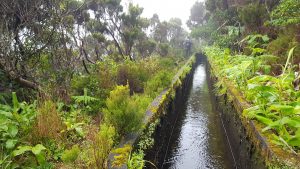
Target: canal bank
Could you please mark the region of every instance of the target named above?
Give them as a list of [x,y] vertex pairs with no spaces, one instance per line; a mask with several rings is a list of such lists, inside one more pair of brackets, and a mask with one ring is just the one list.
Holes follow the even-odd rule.
[[[195,55],[190,58],[182,68],[178,71],[174,77],[170,86],[163,90],[152,102],[145,113],[145,117],[143,122],[144,126],[142,130],[137,132],[126,135],[121,141],[117,149],[123,153],[117,153],[113,150],[109,155],[107,163],[108,163],[108,168],[128,168],[128,161],[135,159],[132,155],[138,153],[138,159],[134,161],[134,165],[142,166],[145,164],[145,160],[139,158],[142,157],[143,159],[145,153],[153,146],[154,142],[153,135],[157,133],[157,129],[160,124],[160,120],[167,114],[174,105],[175,98],[178,92],[188,89],[185,86],[190,82],[194,68],[197,63],[197,58]],[[125,150],[129,147],[127,146],[132,147],[132,151],[129,152]],[[122,164],[117,166],[116,167],[115,163]],[[131,157],[129,160],[129,155]],[[149,164],[149,162],[146,163]]]

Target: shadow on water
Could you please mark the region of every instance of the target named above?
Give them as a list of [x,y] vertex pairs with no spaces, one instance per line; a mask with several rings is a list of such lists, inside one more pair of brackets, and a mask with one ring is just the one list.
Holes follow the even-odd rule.
[[[234,168],[229,148],[222,126],[219,114],[216,110],[209,91],[205,63],[200,63],[195,69],[193,74],[190,78],[190,82],[186,82],[183,87],[184,90],[177,90],[176,97],[172,105],[170,105],[168,114],[160,120],[161,122],[155,134],[155,144],[152,149],[146,152],[146,159],[155,163],[157,168],[164,169],[170,168],[175,169],[204,169],[208,168],[215,169],[229,169]],[[147,166],[147,168],[151,168],[151,166]]]

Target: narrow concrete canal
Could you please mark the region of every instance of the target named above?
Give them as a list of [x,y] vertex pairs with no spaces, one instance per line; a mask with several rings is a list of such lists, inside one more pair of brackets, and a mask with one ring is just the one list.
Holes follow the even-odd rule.
[[[164,169],[234,169],[234,160],[231,155],[230,146],[227,141],[226,136],[219,114],[214,107],[209,90],[206,71],[205,64],[201,63],[196,68],[192,80],[192,84],[190,84],[187,91],[183,93],[183,99],[176,101],[173,109],[166,118],[162,120],[161,129],[160,133],[155,140],[155,149],[146,157],[151,161],[155,161],[157,168]],[[149,166],[148,168],[153,168]]]

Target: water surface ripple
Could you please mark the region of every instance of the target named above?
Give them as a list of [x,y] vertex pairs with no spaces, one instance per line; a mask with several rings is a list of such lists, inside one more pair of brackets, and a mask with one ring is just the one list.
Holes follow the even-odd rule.
[[184,106],[187,106],[182,110],[185,112],[177,112],[182,114],[176,122],[176,128],[175,128],[169,143],[168,152],[161,167],[161,168],[182,169],[228,169],[232,168],[230,161],[230,155],[228,152],[227,142],[224,136],[224,132],[222,129],[219,115],[213,107],[206,78],[205,65],[201,64],[195,69],[192,85],[188,99]]

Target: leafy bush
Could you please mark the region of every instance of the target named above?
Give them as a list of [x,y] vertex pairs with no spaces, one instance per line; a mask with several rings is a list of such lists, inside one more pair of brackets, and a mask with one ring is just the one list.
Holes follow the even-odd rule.
[[127,144],[125,145],[124,146],[113,150],[112,152],[117,154],[119,154],[114,156],[113,167],[120,167],[128,162],[128,158],[129,159],[132,148],[133,147]]
[[13,150],[16,145],[19,141],[20,136],[26,136],[30,132],[32,125],[37,113],[36,112],[35,107],[36,109],[36,104],[28,104],[24,102],[19,102],[17,98],[16,93],[12,92],[12,100],[13,106],[3,105],[0,104],[0,141],[1,145],[5,145],[5,148],[10,151]]
[[148,78],[149,75],[144,68],[134,62],[127,60],[125,63],[121,64],[118,68],[118,72],[117,77],[118,85],[126,85],[128,82],[130,90],[130,94],[137,93],[142,93],[144,90],[144,83]]
[[161,71],[158,73],[146,83],[145,93],[149,95],[150,97],[155,98],[159,92],[160,92],[169,85],[170,85],[172,78],[172,73],[171,73],[168,71]]
[[39,144],[35,145],[34,147],[30,146],[20,146],[15,150],[12,152],[13,157],[24,155],[27,152],[32,152],[35,156],[37,160],[40,165],[45,165],[46,163],[46,155],[44,151],[46,150],[46,149],[43,145]]
[[284,64],[286,60],[287,56],[288,50],[295,46],[298,46],[295,48],[294,57],[294,62],[295,64],[299,62],[300,60],[300,42],[297,42],[297,39],[295,38],[295,34],[297,34],[297,28],[295,27],[290,26],[290,27],[280,32],[277,38],[269,43],[267,48],[267,52],[268,51],[274,55],[279,56],[280,59],[278,60],[279,64]]
[[71,163],[75,161],[77,158],[80,152],[80,149],[78,145],[73,145],[71,149],[69,150],[65,150],[63,153],[61,158],[63,162],[67,163]]
[[106,59],[102,62],[98,62],[97,64],[93,65],[92,69],[91,74],[87,75],[81,75],[79,74],[74,76],[71,83],[73,95],[84,95],[83,90],[85,88],[87,88],[90,93],[89,95],[98,99],[100,99],[95,102],[96,103],[89,106],[92,108],[92,112],[96,112],[101,108],[105,106],[105,101],[108,96],[109,96],[109,92],[113,89],[116,84],[116,79],[117,69],[118,65],[114,61],[109,59]]
[[93,141],[93,145],[94,165],[95,165],[94,168],[106,168],[106,161],[110,151],[112,149],[116,135],[117,134],[114,127],[104,123],[100,126],[100,130],[96,135]]
[[112,124],[121,135],[123,135],[130,132],[138,130],[140,128],[143,117],[143,112],[139,112],[138,102],[130,97],[129,88],[128,84],[125,86],[117,86],[114,90],[110,92],[110,96],[109,97],[106,101],[106,107],[108,108],[103,109],[104,115],[106,122]]
[[[144,159],[144,154],[141,150],[140,152],[131,154],[128,159],[127,164],[127,168],[130,169],[143,169],[145,167],[145,163],[146,161]],[[151,163],[150,163],[150,164],[154,165]],[[155,166],[154,166],[154,167],[158,168]]]
[[165,43],[161,43],[159,44],[158,45],[158,53],[162,56],[167,56],[169,52],[170,48],[169,44]]
[[78,110],[71,110],[71,112],[67,113],[64,114],[64,120],[63,122],[66,128],[63,130],[64,136],[66,136],[70,142],[77,142],[85,136],[85,134],[83,131],[83,127],[86,123],[84,122],[86,121],[85,117],[87,118],[89,116],[83,116],[85,115],[80,114],[80,109]]

